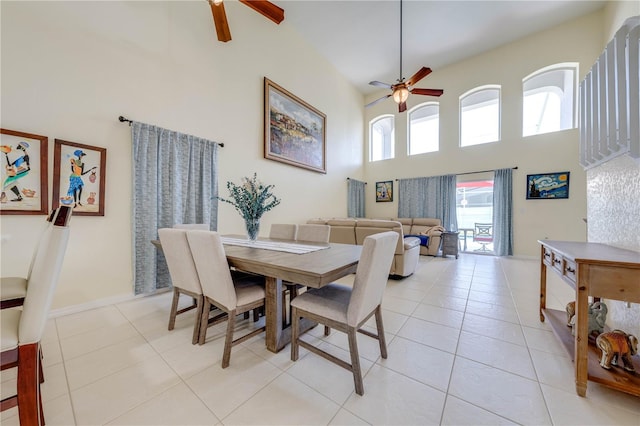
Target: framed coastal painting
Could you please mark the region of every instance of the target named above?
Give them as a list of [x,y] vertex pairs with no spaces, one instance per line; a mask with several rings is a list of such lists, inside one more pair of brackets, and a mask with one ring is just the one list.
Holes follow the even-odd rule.
[[393,202],[393,181],[382,181],[380,182],[376,182],[376,202]]
[[47,214],[48,204],[48,138],[44,136],[6,129],[2,128],[0,132],[0,155],[4,164],[1,168],[2,190],[0,197],[0,214],[7,215],[40,215]]
[[569,198],[569,182],[570,172],[566,171],[567,172],[561,172],[534,174],[527,175],[527,184],[526,199],[565,199]]
[[106,148],[102,148],[78,143],[55,139],[54,148],[53,193],[52,207],[55,208],[61,205],[73,206],[73,216],[104,216],[105,198]]
[[264,125],[265,129],[264,148],[264,154],[265,158],[281,162],[322,173],[326,173],[326,115],[265,77],[264,82]]

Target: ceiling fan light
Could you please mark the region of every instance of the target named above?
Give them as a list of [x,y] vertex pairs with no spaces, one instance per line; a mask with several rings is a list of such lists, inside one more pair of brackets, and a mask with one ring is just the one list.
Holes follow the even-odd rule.
[[405,87],[400,87],[396,89],[395,89],[392,96],[393,96],[394,101],[399,104],[404,103],[408,99],[409,93],[408,89]]

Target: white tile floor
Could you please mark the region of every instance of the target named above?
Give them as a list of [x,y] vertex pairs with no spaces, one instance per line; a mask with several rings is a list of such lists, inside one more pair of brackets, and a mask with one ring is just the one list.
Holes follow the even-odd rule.
[[[422,257],[416,274],[401,281],[389,281],[383,305],[389,355],[387,360],[380,359],[376,340],[358,335],[366,395],[355,395],[351,373],[302,349],[299,361],[291,363],[289,347],[276,355],[265,350],[263,334],[232,350],[231,367],[220,369],[224,323],[209,330],[206,345],[191,346],[193,312],[179,316],[175,331],[166,331],[170,298],[168,293],[50,320],[43,339],[45,381],[43,391],[45,416],[48,425],[142,425],[323,424],[454,425],[509,424],[640,425],[640,399],[589,382],[586,399],[574,393],[571,361],[548,327],[538,321],[538,265],[535,261],[462,254],[459,259]],[[339,331],[323,338],[321,326],[304,336],[336,355],[348,359],[347,340]],[[548,305],[560,309],[573,297],[568,287],[550,276]],[[2,394],[9,394],[15,386],[15,372],[2,372]],[[19,424],[16,408],[2,413],[2,425]]]

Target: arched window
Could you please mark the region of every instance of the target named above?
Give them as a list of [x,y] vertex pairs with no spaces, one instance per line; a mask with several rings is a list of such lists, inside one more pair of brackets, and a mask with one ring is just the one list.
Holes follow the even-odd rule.
[[576,127],[575,110],[578,63],[562,63],[543,68],[531,74],[523,79],[523,136],[528,136],[568,129]]
[[413,155],[431,152],[435,152],[439,150],[439,103],[435,102],[430,102],[418,106],[412,109],[408,114],[409,126],[409,145],[408,149],[409,155]]
[[394,141],[395,137],[394,132],[394,115],[385,115],[374,118],[370,123],[369,161],[376,161],[394,158]]
[[473,89],[460,96],[460,146],[462,147],[493,142],[500,140],[500,85],[489,85]]

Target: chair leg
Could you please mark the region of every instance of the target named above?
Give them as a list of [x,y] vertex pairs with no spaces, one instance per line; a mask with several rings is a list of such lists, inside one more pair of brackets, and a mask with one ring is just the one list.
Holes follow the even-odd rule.
[[291,361],[297,361],[299,357],[299,346],[298,342],[299,334],[299,316],[296,308],[291,306]]
[[223,369],[228,367],[230,363],[231,350],[233,343],[233,336],[235,325],[236,310],[234,309],[228,313],[228,321],[223,355],[222,364]]
[[17,386],[18,411],[21,424],[30,425],[41,425],[40,388],[38,371],[39,357],[39,343],[33,343],[19,346],[19,358]]
[[324,336],[329,336],[330,334],[330,327],[326,325],[324,327]]
[[353,327],[349,327],[347,331],[351,360],[351,367],[353,375],[355,388],[357,394],[362,396],[364,392],[363,385],[363,381],[361,371],[358,349],[357,344],[357,330]]
[[168,330],[173,330],[175,326],[176,317],[177,313],[177,308],[180,294],[178,289],[174,287],[173,290],[173,297],[168,327]]
[[253,322],[258,322],[259,320],[260,312],[260,308],[256,308],[254,309],[253,310]]
[[199,345],[203,345],[205,343],[208,324],[209,313],[211,308],[211,304],[207,298],[203,296],[202,309],[200,318],[199,337],[198,341]]
[[194,328],[192,338],[192,344],[199,343],[200,337],[200,329],[203,316],[208,320],[209,311],[203,311],[204,297],[201,295],[194,299],[196,303],[196,311],[194,323]]
[[385,360],[387,357],[387,351],[386,340],[384,332],[384,328],[383,324],[381,307],[380,305],[376,308],[375,315],[376,323],[381,356]]

